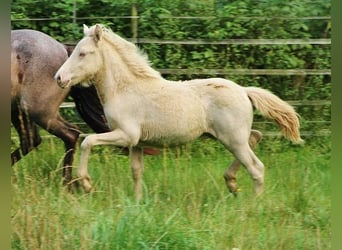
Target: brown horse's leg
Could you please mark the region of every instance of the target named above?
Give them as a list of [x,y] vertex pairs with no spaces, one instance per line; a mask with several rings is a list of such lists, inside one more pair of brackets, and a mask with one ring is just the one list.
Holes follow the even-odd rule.
[[142,178],[144,166],[143,165],[143,150],[140,148],[133,147],[130,151],[131,166],[133,179],[134,181],[135,189],[134,187],[136,198],[138,201],[141,200],[142,196]]
[[15,149],[12,153],[11,151],[11,166],[12,166],[21,159],[21,157],[20,148]]
[[15,149],[11,154],[11,164],[12,166],[17,162],[24,156],[26,155],[35,148],[41,143],[41,138],[39,134],[38,129],[35,125],[31,131],[32,132],[22,131],[18,131],[20,143],[20,148]]
[[[232,163],[226,170],[224,174],[224,179],[225,177],[226,184],[230,192],[236,196],[239,190],[237,185],[236,176],[237,173],[240,168],[241,164],[236,158]],[[261,132],[257,130],[252,130],[249,139],[249,144],[252,150],[253,149],[254,149],[257,143],[261,140],[262,136]]]
[[77,141],[80,133],[79,129],[75,126],[66,122],[59,116],[55,118],[49,119],[48,118],[48,122],[44,121],[41,121],[40,125],[49,132],[63,140],[65,147],[65,155],[63,161],[63,169],[62,173],[63,179],[64,184],[69,184],[72,179],[72,165]]
[[79,135],[79,133],[74,133],[71,137],[66,140],[62,138],[63,142],[64,140],[65,150],[65,154],[63,162],[63,173],[62,171],[63,180],[64,184],[68,185],[69,190],[72,178],[72,164],[73,162],[76,145],[77,140]]
[[13,165],[21,159],[21,157],[26,155],[32,150],[38,146],[41,142],[41,137],[40,137],[38,128],[34,122],[30,120],[28,116],[24,112],[20,112],[16,109],[12,107],[11,121],[19,136],[20,143],[20,147],[11,153],[11,164]]

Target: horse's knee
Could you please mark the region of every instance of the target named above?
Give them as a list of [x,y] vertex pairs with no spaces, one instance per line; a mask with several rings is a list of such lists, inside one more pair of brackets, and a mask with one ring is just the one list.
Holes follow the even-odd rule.
[[76,144],[79,137],[79,134],[81,133],[76,132],[78,133],[74,133],[68,134],[69,135],[65,138],[62,138],[64,142],[65,146],[65,147],[67,150],[70,149],[74,149]]

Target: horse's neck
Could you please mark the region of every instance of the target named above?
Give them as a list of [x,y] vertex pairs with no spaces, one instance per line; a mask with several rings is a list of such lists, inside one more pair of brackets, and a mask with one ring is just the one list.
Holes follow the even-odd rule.
[[116,91],[114,90],[116,89],[114,85],[106,83],[108,82],[106,81],[96,81],[94,84],[100,101],[103,107],[109,100],[110,100]]
[[107,65],[100,75],[102,76],[95,80],[95,84],[101,104],[104,105],[113,98],[115,98],[114,96],[133,89],[146,88],[151,88],[152,85],[158,85],[162,84],[167,81],[161,77],[146,77],[142,78],[133,73],[126,67],[121,67],[119,68],[115,65],[107,64]]
[[104,104],[108,101],[113,98],[113,95],[118,94],[129,89],[136,88],[143,88],[148,85],[162,84],[163,81],[166,81],[157,71],[150,67],[147,61],[139,55],[132,54],[132,57],[126,55],[118,52],[107,53],[112,49],[110,43],[108,47],[105,45],[102,52],[104,56],[104,65],[103,69],[96,80],[96,86],[101,103]]

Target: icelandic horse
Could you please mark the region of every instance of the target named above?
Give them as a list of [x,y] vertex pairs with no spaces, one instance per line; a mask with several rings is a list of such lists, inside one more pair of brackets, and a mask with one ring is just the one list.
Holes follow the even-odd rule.
[[251,129],[253,120],[253,107],[260,111],[262,115],[275,121],[278,125],[286,138],[296,143],[302,143],[299,130],[300,125],[298,116],[293,107],[269,91],[258,87],[243,87],[232,81],[221,78],[198,79],[174,82],[163,78],[160,73],[151,67],[146,56],[140,52],[137,46],[119,36],[99,23],[89,28],[84,25],[84,36],[78,43],[70,56],[56,73],[55,78],[61,89],[68,88],[81,82],[95,85],[111,132],[88,135],[81,144],[80,164],[77,173],[80,181],[86,191],[92,191],[91,179],[88,173],[88,158],[92,147],[96,145],[112,145],[129,148],[132,172],[135,185],[135,191],[137,199],[142,198],[142,184],[143,162],[142,146],[159,147],[178,145],[190,142],[204,134],[209,134],[221,142],[235,157],[238,162],[233,163],[225,172],[225,176],[228,188],[233,193],[237,193],[236,174],[240,162],[245,167],[253,179],[256,196],[263,192],[264,180],[264,165],[254,153],[249,142],[258,139],[261,135]]

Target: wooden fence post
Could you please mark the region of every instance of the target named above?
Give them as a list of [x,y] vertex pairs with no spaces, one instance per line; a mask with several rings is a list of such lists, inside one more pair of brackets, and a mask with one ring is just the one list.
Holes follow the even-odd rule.
[[131,14],[132,18],[131,19],[131,25],[132,39],[134,43],[138,43],[138,11],[137,4],[135,3],[132,4]]

